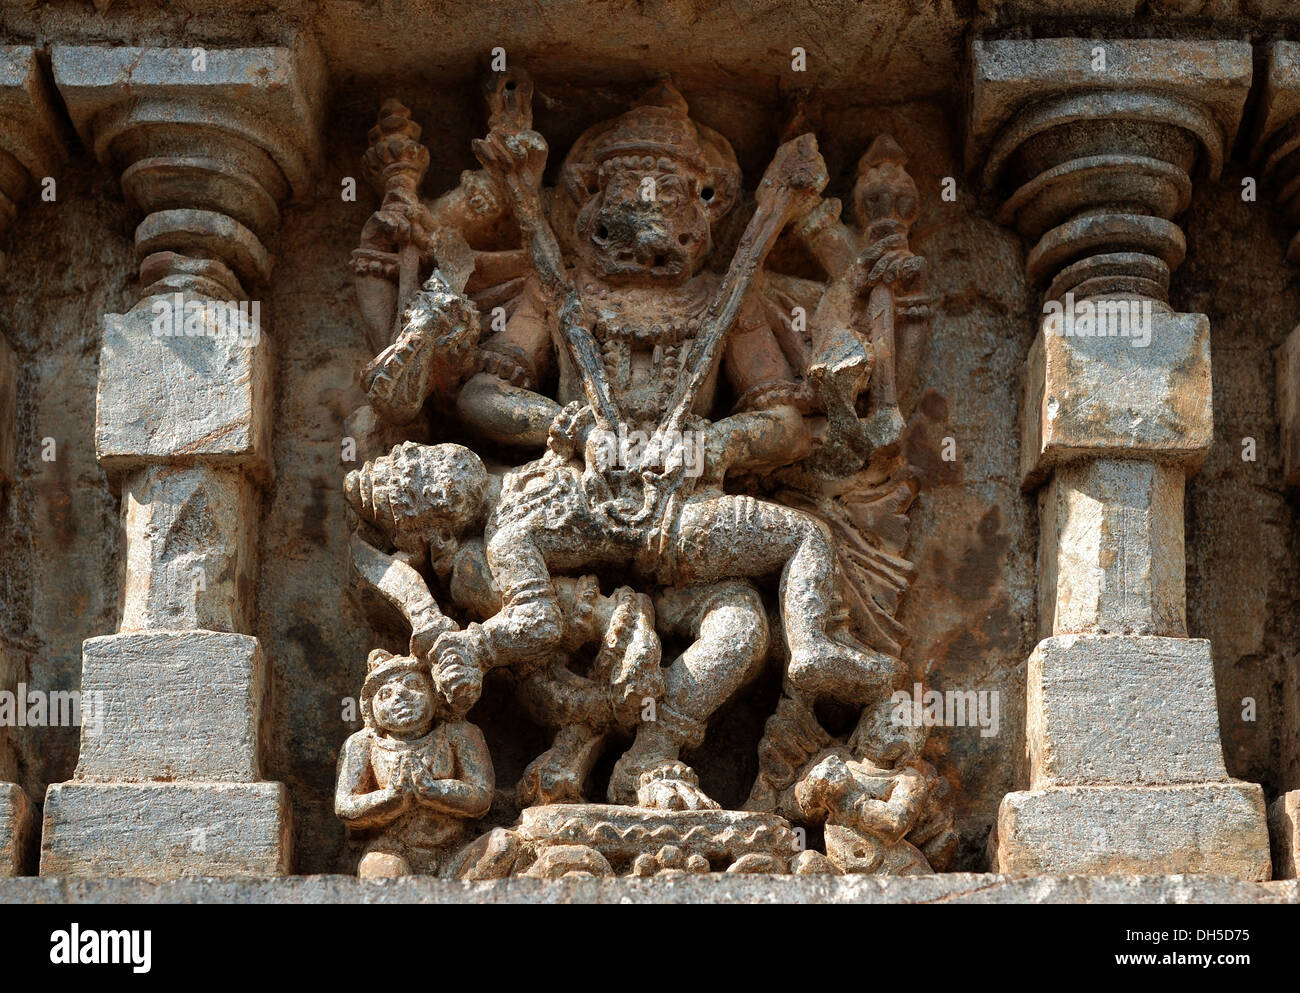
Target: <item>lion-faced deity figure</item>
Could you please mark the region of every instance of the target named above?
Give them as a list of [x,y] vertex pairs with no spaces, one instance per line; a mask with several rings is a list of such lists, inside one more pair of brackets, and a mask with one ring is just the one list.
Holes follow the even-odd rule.
[[[402,465],[425,458],[417,448],[384,450],[420,432],[421,412],[437,412],[504,472],[474,482],[474,515],[485,530],[415,544],[356,501],[360,530],[352,548],[362,579],[405,613],[413,628],[411,652],[458,673],[510,669],[545,724],[551,706],[557,744],[532,765],[518,796],[535,807],[579,801],[597,749],[622,741],[605,796],[655,819],[655,832],[687,830],[670,817],[718,810],[686,758],[706,744],[710,718],[768,663],[783,666],[783,696],[760,750],[761,782],[781,790],[808,758],[793,739],[826,698],[851,707],[873,707],[901,677],[902,631],[892,617],[912,572],[902,553],[907,510],[916,489],[895,445],[901,423],[893,382],[894,296],[906,300],[923,268],[905,243],[912,207],[884,201],[906,175],[892,142],[863,160],[858,231],[838,221],[839,202],[821,199],[827,175],[811,133],[784,143],[756,188],[752,210],[729,258],[717,258],[719,225],[743,204],[741,171],[728,140],[692,118],[682,94],[662,81],[626,113],[588,128],[568,150],[553,190],[542,188],[547,142],[531,128],[531,83],[516,77],[489,85],[490,132],[474,148],[484,168],[426,207],[414,194],[422,168],[417,129],[399,105],[387,104],[368,155],[385,197],[355,256],[359,296],[381,351],[362,376],[369,403],[356,417],[370,431],[366,475],[403,478]],[[828,273],[824,282],[768,272],[764,262],[782,237],[800,239]],[[758,837],[785,824],[756,784]],[[646,638],[685,645],[649,678],[641,660],[661,654]],[[565,667],[604,637],[601,662],[581,677]],[[478,683],[461,678],[449,707],[462,714],[477,700]],[[638,724],[629,729],[628,685],[649,688]],[[524,818],[521,834],[532,859],[548,842]],[[859,393],[880,383],[882,393],[859,421]],[[440,507],[410,506],[408,517],[450,518]],[[870,305],[889,304],[886,324],[875,327]],[[587,819],[631,816],[595,806]],[[720,821],[707,829],[732,837],[734,825]],[[823,730],[816,748],[834,747]]]

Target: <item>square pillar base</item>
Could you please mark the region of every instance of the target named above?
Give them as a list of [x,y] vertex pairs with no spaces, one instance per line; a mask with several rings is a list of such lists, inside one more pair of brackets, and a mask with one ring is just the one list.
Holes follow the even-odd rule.
[[12,783],[0,783],[0,877],[13,877],[33,874],[35,867],[35,844],[38,833],[38,819],[36,809],[21,788]]
[[1231,781],[1170,786],[1075,786],[1009,793],[1001,802],[991,847],[994,872],[1017,874],[1156,874],[1197,873],[1233,876],[1263,882],[1272,876],[1264,796],[1258,784]]
[[291,827],[287,792],[282,783],[92,783],[70,782],[50,786],[47,794],[40,859],[41,876],[172,878],[181,876],[264,877],[288,875],[291,871]]
[[1269,808],[1269,825],[1273,853],[1274,879],[1290,879],[1297,878],[1300,865],[1300,789],[1281,795]]

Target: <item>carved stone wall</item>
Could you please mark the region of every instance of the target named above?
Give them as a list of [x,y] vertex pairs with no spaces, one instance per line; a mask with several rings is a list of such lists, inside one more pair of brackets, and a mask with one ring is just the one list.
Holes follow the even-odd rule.
[[[414,427],[356,419],[371,402],[360,375],[381,350],[351,258],[381,201],[361,164],[384,100],[400,98],[430,155],[417,192],[447,229],[441,198],[482,165],[471,144],[492,129],[482,92],[496,46],[532,80],[531,127],[549,147],[541,188],[557,190],[565,157],[589,128],[621,117],[667,74],[693,120],[730,144],[742,179],[708,271],[721,278],[781,143],[810,132],[848,227],[860,160],[886,134],[904,155],[918,203],[906,250],[924,261],[925,330],[895,310],[900,430],[873,445],[906,469],[911,505],[861,531],[904,561],[893,690],[967,694],[997,720],[931,727],[924,749],[957,834],[948,870],[1173,872],[1191,868],[1257,879],[1293,875],[1300,765],[1300,685],[1296,665],[1295,403],[1289,334],[1300,318],[1300,282],[1286,253],[1294,235],[1291,48],[1300,26],[1286,5],[1073,4],[1074,16],[1049,19],[1032,3],[844,3],[778,13],[762,2],[736,5],[736,24],[689,0],[642,5],[590,33],[578,0],[509,18],[488,9],[471,23],[434,0],[395,9],[364,4],[199,5],[195,16],[66,1],[0,12],[0,207],[5,348],[0,358],[0,689],[102,691],[103,727],[92,741],[74,727],[0,726],[1,851],[15,869],[54,875],[355,873],[374,827],[348,831],[335,812],[340,748],[365,729],[362,685],[415,649],[410,625],[384,615],[356,572],[354,534],[385,556],[403,550],[349,508],[344,477],[403,441],[465,444],[499,472],[541,456],[544,443],[509,461],[440,399],[469,378],[438,389]],[[498,789],[489,809],[469,815],[464,837],[522,846],[518,873],[592,871],[591,848],[618,874],[700,868],[680,816],[645,801],[604,804],[627,734],[595,756],[580,804],[517,803],[506,795],[557,739],[520,689],[526,673],[506,664],[485,672],[480,697],[455,719],[482,731]],[[679,756],[720,810],[699,850],[715,870],[804,845],[780,832],[805,827],[816,852],[830,851],[824,811],[804,824],[749,806],[787,671],[777,574],[752,578],[773,643],[756,675],[705,716],[704,743]],[[149,337],[150,299],[258,300],[264,341],[220,358],[184,358],[173,376],[131,341],[132,325]],[[1153,346],[1119,358],[1051,366],[1043,303],[1091,279],[1094,299],[1155,300]],[[1158,825],[1170,809],[1141,788],[1238,798],[1205,803],[1202,845],[1145,848],[1118,833],[1074,837],[1078,791],[1107,790]],[[766,272],[829,283],[815,252],[786,232],[767,259]],[[867,701],[820,700],[815,717],[861,778],[847,741]],[[1096,182],[1040,178],[1084,159],[1138,154],[1144,163],[1098,167]],[[436,602],[465,629],[479,614],[447,603],[447,579],[419,565]],[[414,288],[451,267],[454,249],[441,244],[416,266]],[[785,487],[736,479],[728,488],[795,507]],[[527,248],[514,229],[468,239],[473,250]],[[1054,387],[1085,411],[1072,428],[1046,407]],[[865,423],[878,408],[879,377],[850,398]],[[492,875],[487,841],[458,862],[461,872]],[[1059,281],[1073,262],[1124,254],[1132,258]],[[241,445],[208,444],[232,416],[245,422]],[[691,643],[659,626],[665,662]],[[172,855],[138,839],[176,831]],[[1161,764],[1162,743],[1200,766]],[[479,343],[492,334],[491,302],[481,304]],[[800,415],[817,422],[828,406],[820,393]],[[1103,772],[1071,779],[1072,759]],[[1270,867],[1263,803],[1273,806]],[[196,49],[211,61],[191,80]],[[422,646],[432,677],[440,654]]]

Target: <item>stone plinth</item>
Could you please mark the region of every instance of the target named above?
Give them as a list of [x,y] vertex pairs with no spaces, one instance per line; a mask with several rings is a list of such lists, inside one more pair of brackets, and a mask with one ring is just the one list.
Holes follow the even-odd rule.
[[1010,873],[1202,873],[1231,874],[1247,880],[1268,880],[1271,876],[1263,792],[1257,784],[1230,782],[1171,786],[1076,786],[1007,794],[998,811],[993,850],[995,870]]
[[654,904],[847,904],[858,905],[943,904],[1300,904],[1300,883],[1294,880],[1260,883],[1219,875],[1069,875],[1013,876],[990,873],[950,873],[905,877],[808,875],[782,876],[719,873],[670,877],[573,877],[551,880],[521,877],[489,881],[459,881],[420,875],[369,881],[341,875],[318,875],[273,879],[179,879],[175,880],[51,878],[0,881],[0,904],[242,904],[249,903],[294,904],[489,905]]
[[1030,755],[1031,789],[1040,790],[1054,786],[1179,784],[1228,781],[1219,734],[1210,643],[1200,639],[1069,635],[1044,639],[1029,658],[1027,731]]
[[71,783],[53,784],[47,792],[40,861],[40,875],[132,877],[160,879],[182,876],[276,876],[291,871],[291,827],[285,786],[278,783]]
[[262,778],[260,736],[265,676],[263,658],[257,639],[248,635],[192,630],[113,635],[87,640],[83,652],[82,692],[93,695],[100,708],[95,729],[83,732],[76,779],[86,781],[178,780],[252,783]]
[[1093,635],[1052,637],[1041,642],[1029,660],[1027,732],[1030,758],[1030,791],[1008,794],[1001,804],[990,849],[995,869],[1006,872],[1223,872],[1260,880],[1270,878],[1271,868],[1263,793],[1259,785],[1229,780],[1220,743],[1210,643],[1196,639]]

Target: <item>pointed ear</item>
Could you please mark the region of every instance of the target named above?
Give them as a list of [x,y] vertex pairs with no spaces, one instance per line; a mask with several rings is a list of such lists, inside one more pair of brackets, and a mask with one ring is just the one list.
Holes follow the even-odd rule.
[[711,225],[718,222],[729,212],[736,202],[739,191],[739,176],[725,167],[711,169],[706,173],[700,195],[704,201]]
[[731,145],[721,134],[703,125],[697,125],[697,131],[705,153],[706,171],[700,194],[705,203],[710,222],[714,224],[727,214],[735,204],[739,196],[741,176],[740,169]]

